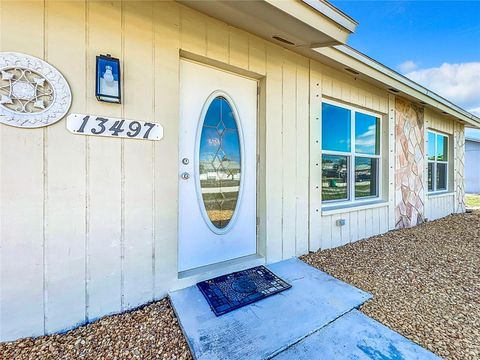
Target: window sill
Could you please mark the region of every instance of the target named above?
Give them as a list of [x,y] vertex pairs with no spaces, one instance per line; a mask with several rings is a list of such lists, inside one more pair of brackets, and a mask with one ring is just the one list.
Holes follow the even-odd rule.
[[451,191],[440,191],[436,192],[427,193],[427,198],[433,197],[437,198],[438,197],[442,197],[453,196],[455,193]]
[[330,215],[342,213],[362,210],[375,208],[384,207],[388,206],[388,201],[376,199],[368,202],[348,204],[335,204],[323,205],[321,210],[322,215]]

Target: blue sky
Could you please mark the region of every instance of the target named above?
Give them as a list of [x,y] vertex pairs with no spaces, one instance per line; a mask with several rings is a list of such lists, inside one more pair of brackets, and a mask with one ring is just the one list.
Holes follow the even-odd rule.
[[480,1],[330,1],[337,7],[355,19],[359,24],[355,33],[349,37],[348,44],[358,50],[418,82],[480,117]]

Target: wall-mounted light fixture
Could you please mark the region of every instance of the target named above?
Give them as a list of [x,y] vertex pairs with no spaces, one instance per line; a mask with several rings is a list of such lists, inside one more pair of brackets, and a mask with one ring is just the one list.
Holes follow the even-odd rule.
[[121,87],[120,64],[119,59],[111,57],[111,54],[101,55],[96,57],[96,100],[114,103],[121,103]]

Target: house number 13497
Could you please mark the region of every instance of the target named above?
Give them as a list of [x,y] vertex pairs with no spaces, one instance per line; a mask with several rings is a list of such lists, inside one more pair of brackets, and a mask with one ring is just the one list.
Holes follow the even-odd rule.
[[79,114],[70,114],[67,118],[67,129],[75,134],[101,136],[138,139],[153,140],[160,140],[163,136],[163,129],[161,125],[155,123],[106,117],[102,116]]

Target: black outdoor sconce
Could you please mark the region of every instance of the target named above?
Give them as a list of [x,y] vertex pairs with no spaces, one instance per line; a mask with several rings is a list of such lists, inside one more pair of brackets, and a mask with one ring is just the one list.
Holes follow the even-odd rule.
[[113,103],[121,103],[121,86],[120,63],[119,59],[111,57],[108,53],[107,55],[102,55],[96,56],[96,100]]

